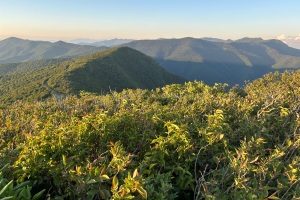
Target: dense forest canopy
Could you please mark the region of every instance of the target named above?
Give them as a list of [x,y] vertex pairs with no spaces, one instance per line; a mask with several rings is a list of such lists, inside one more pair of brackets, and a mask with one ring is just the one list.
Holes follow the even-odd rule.
[[53,94],[57,96],[62,96],[70,94],[78,94],[82,91],[97,93],[99,94],[109,92],[110,90],[121,91],[124,89],[135,89],[139,88],[146,89],[153,89],[174,83],[184,83],[185,80],[168,72],[160,66],[152,59],[142,53],[127,47],[120,47],[118,48],[113,48],[78,58],[72,59],[46,59],[21,63],[7,64],[0,64],[0,106],[5,106],[17,100],[24,100],[31,101],[42,100],[52,96]]
[[300,71],[269,74],[247,85],[244,89],[236,87],[228,90],[224,84],[206,85],[202,82],[188,82],[184,84],[173,84],[151,90],[129,89],[104,95],[97,95],[83,92],[78,96],[68,96],[61,101],[51,98],[45,101],[35,102],[18,101],[0,111],[0,167],[6,166],[0,171],[0,197],[23,195],[22,191],[26,191],[28,196],[36,198],[77,199],[237,199],[300,199],[300,170],[299,134],[300,121],[299,117],[300,107],[299,99],[300,95]]
[[203,39],[188,37],[187,38],[173,39],[147,40],[137,40],[123,45],[136,49],[155,59],[160,65],[170,72],[191,81],[198,80],[204,81],[207,84],[213,85],[215,83],[226,83],[232,86],[236,84],[244,85],[244,80],[254,80],[261,77],[265,74],[279,70],[283,71],[286,69],[300,69],[300,50],[292,48],[279,40],[264,40],[260,38],[244,38],[233,41],[234,40]]

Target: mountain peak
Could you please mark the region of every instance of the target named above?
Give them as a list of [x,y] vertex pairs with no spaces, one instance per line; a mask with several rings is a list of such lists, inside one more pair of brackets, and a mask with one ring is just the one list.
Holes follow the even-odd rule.
[[30,41],[30,40],[18,38],[16,37],[10,37],[8,38],[7,38],[1,41],[1,43],[18,44],[17,43],[27,42]]
[[64,41],[60,40],[56,42],[53,43],[59,45],[71,44],[72,43],[68,43]]
[[17,37],[10,37],[3,40],[7,40],[18,41],[23,41],[25,40]]
[[0,41],[0,63],[14,63],[27,61],[32,60],[37,60],[47,58],[64,58],[77,56],[81,56],[97,52],[105,48],[100,48],[88,46],[77,45],[60,41],[54,43],[47,41],[38,41],[26,40],[15,37],[11,37],[4,40]]
[[[101,52],[83,57],[73,61],[74,70],[70,64],[71,75],[67,79],[69,80],[74,91],[78,91],[83,90],[92,92],[107,91],[109,87],[119,91],[126,88],[145,88],[152,89],[172,83],[183,83],[184,79],[180,78],[169,73],[160,66],[150,57],[134,49],[127,47],[114,47]],[[85,76],[87,80],[83,80]]]
[[[147,89],[153,89],[164,86],[168,84],[179,83],[184,83],[185,80],[168,72],[156,63],[153,59],[138,51],[127,47],[117,47],[78,58],[62,62],[47,66],[41,66],[38,71],[31,67],[27,67],[29,70],[24,75],[17,73],[10,76],[11,80],[15,80],[9,83],[14,90],[25,91],[16,95],[12,93],[0,93],[0,102],[5,102],[18,99],[43,99],[56,94],[62,95],[67,94],[77,94],[83,91],[98,93],[107,92],[111,89],[115,91],[120,91],[127,88],[134,89],[138,88]],[[6,87],[0,78],[0,90]],[[32,66],[31,62],[23,65]]]
[[256,43],[258,42],[262,42],[266,41],[261,38],[253,38],[245,37],[237,40],[234,41],[237,42],[248,42],[246,43],[252,42]]

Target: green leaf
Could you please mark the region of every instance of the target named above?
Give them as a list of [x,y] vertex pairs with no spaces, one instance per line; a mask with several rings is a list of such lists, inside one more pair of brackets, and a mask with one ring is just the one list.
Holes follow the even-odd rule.
[[113,190],[116,190],[118,187],[119,182],[117,177],[115,176],[114,175],[112,182],[112,186]]
[[31,199],[31,186],[30,188],[27,184],[26,186],[22,188],[21,192],[20,192],[18,197],[21,198],[22,196],[22,199]]
[[90,190],[87,192],[87,196],[88,195],[92,197],[96,196],[95,195],[100,193],[100,190],[96,189],[92,189],[94,190]]
[[215,163],[218,164],[219,162],[219,158],[217,156],[213,156],[213,158],[212,158]]
[[30,181],[27,181],[23,182],[14,187],[14,190],[16,190],[27,185],[29,185]]
[[147,199],[147,192],[142,186],[138,186],[137,189],[140,195],[145,199]]
[[215,199],[215,197],[211,195],[205,195],[205,200],[211,200]]
[[265,187],[263,190],[263,198],[266,198],[268,195],[268,191]]
[[268,199],[276,200],[281,199],[275,196],[269,196]]
[[87,184],[91,184],[96,183],[98,182],[94,179],[89,179],[91,180],[87,181]]
[[136,197],[132,196],[134,195],[128,194],[123,197],[125,200],[128,199],[134,199]]
[[4,186],[0,192],[0,197],[8,190],[12,188],[13,182],[13,180],[12,180]]
[[63,165],[66,166],[67,164],[67,162],[66,155],[62,155]]
[[45,189],[43,189],[43,190],[39,192],[33,196],[32,200],[36,200],[40,199],[40,198],[43,194],[45,191]]
[[8,196],[10,197],[5,197],[0,199],[1,200],[9,200],[15,198],[12,196]]
[[151,169],[158,164],[154,163],[154,164],[150,164],[149,169]]
[[108,175],[104,174],[105,175],[100,176],[100,179],[107,180],[109,180],[110,179]]
[[7,164],[3,166],[0,170],[0,172],[1,172],[7,168],[8,168],[9,164]]

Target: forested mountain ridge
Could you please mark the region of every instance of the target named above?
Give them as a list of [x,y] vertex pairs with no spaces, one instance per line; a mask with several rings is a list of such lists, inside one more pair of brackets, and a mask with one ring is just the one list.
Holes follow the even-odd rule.
[[[264,74],[278,70],[283,71],[286,69],[298,69],[300,66],[300,50],[292,48],[278,40],[264,40],[260,38],[243,38],[235,41],[231,40],[222,40],[215,38],[205,38],[201,39],[191,38],[183,38],[181,39],[138,40],[121,45],[138,50],[155,59],[160,65],[173,74],[183,77],[188,80],[201,80],[208,84],[212,85],[217,82],[226,83],[233,85],[237,84],[244,85],[245,80],[253,80],[262,77]],[[71,58],[90,54],[106,48],[102,47],[84,46],[67,43],[61,41],[54,43],[38,41],[23,40],[16,38],[10,38],[0,41],[0,63],[20,62],[48,58]],[[131,40],[110,40],[109,44],[116,42],[126,42]]]
[[[151,58],[133,49],[126,47],[120,47],[118,48],[113,48],[75,59],[68,61],[53,64],[53,65],[41,67],[28,67],[26,71],[18,69],[13,73],[6,73],[0,77],[0,101],[5,104],[13,102],[20,99],[35,100],[41,100],[51,96],[53,93],[62,95],[71,94],[78,94],[83,91],[99,93],[113,91],[119,91],[128,88],[137,88],[152,89],[174,83],[183,83],[184,79],[171,74],[161,67]],[[51,60],[47,62],[51,63]]]
[[[80,63],[68,76],[68,80],[72,81],[72,88],[75,88],[75,92],[81,90],[93,92],[98,92],[101,90],[108,91],[110,89],[119,91],[126,88],[154,89],[172,83],[183,83],[184,79],[171,74],[158,65],[154,60],[140,52],[127,47],[120,47],[116,48],[112,48],[104,52],[85,57],[90,60],[81,67]],[[84,84],[79,83],[84,81]]]
[[57,59],[46,59],[36,60],[18,63],[12,63],[0,64],[0,76],[11,74],[26,73],[26,72],[45,67],[72,59],[73,58],[59,58]]
[[133,41],[124,45],[140,51],[153,58],[163,67],[172,73],[183,77],[189,80],[202,80],[206,83],[211,84],[218,82],[229,83],[230,85],[239,84],[243,84],[245,80],[253,80],[262,76],[267,73],[277,70],[292,69],[296,69],[300,68],[300,50],[292,48],[278,40],[264,40],[260,38],[245,38],[234,41],[225,41],[214,39],[205,39],[183,38],[181,39],[140,40],[138,41]]
[[45,41],[34,41],[21,39],[19,38],[12,37],[0,41],[0,63],[14,63],[27,61],[32,60],[38,60],[46,58],[58,58],[75,57],[82,56],[97,52],[108,48],[104,47],[84,46],[64,42],[60,41],[53,43]]

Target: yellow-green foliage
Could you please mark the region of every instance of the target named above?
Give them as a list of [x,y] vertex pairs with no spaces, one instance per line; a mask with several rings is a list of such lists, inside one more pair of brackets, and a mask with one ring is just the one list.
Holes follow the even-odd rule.
[[300,199],[300,159],[299,155],[300,135],[299,131],[300,93],[300,72],[287,72],[283,74],[270,74],[247,85],[245,89],[237,88],[226,90],[226,85],[218,84],[211,87],[199,82],[189,82],[183,85],[175,84],[152,90],[126,90],[101,96],[82,92],[80,97],[69,96],[59,102],[54,99],[35,103],[17,102],[0,111],[0,165],[8,163],[10,167],[3,176],[8,180],[14,180],[18,182],[31,181],[36,192],[46,188],[48,198],[81,199],[211,199]]

